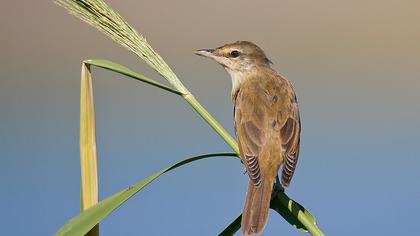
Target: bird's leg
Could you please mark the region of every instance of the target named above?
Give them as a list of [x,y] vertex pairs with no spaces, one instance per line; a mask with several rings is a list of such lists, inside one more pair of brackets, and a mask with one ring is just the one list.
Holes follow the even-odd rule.
[[273,186],[273,188],[271,196],[271,200],[273,200],[276,196],[278,192],[283,191],[284,191],[284,189],[281,184],[279,178],[277,174],[276,179],[276,180]]

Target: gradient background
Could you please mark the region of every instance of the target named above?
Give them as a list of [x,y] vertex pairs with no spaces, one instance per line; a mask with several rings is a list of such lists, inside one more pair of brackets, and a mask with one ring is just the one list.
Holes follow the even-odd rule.
[[[232,108],[230,102],[231,80],[219,65],[193,55],[194,49],[219,46],[237,40],[252,40],[263,48],[274,63],[274,67],[294,83],[300,104],[303,128],[300,164],[288,193],[312,212],[326,235],[417,235],[420,230],[418,219],[420,192],[420,161],[419,156],[420,100],[420,2],[390,0],[354,1],[159,1],[107,1],[146,37],[203,105],[232,133]],[[50,235],[79,211],[79,164],[78,147],[80,67],[82,59],[99,58],[112,60],[161,81],[159,76],[126,50],[50,1],[8,1],[2,3],[0,18],[1,32],[0,55],[0,171],[1,201],[0,226],[3,235]],[[230,150],[227,146],[180,98],[114,73],[95,68],[93,72],[98,136],[100,195],[102,199],[181,159],[202,153]],[[233,158],[217,158],[197,162],[163,176],[112,214],[101,223],[101,235],[215,235],[242,210],[247,178],[239,161]],[[271,213],[264,235],[302,235],[276,214]]]

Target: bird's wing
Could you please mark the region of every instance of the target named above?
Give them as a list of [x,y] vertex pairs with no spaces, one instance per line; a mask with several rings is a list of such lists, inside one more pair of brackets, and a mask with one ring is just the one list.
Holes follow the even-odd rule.
[[[270,165],[262,168],[268,168],[276,172],[283,161],[282,180],[282,185],[286,187],[289,185],[296,167],[299,153],[300,137],[300,121],[298,107],[296,97],[292,85],[286,80],[280,77],[251,80],[246,84],[242,85],[234,96],[234,108],[235,130],[241,154],[242,161],[245,165],[250,178],[256,186],[261,182],[261,165]],[[260,155],[265,151],[270,152],[270,155]],[[281,146],[281,149],[273,148],[273,145]]]
[[301,125],[298,107],[297,101],[292,85],[288,82],[290,102],[286,107],[286,112],[282,112],[278,113],[278,122],[283,125],[280,129],[281,140],[283,149],[285,154],[284,159],[281,181],[283,186],[287,187],[290,183],[297,165],[298,157],[299,156],[300,138]]
[[[264,83],[265,79],[253,81],[250,81],[242,85],[234,96],[234,109],[235,129],[242,160],[247,170],[249,176],[254,185],[258,186],[261,182],[262,177],[261,168],[263,168],[265,173],[265,169],[269,162],[275,165],[267,168],[273,169],[276,173],[281,163],[281,150],[278,144],[280,137],[280,132],[274,132],[274,126],[277,121],[277,107],[276,103],[281,104],[278,100],[279,95],[276,95],[276,90],[270,87],[271,83]],[[275,151],[277,159],[264,154]],[[275,144],[271,140],[277,140]],[[272,160],[265,160],[266,157]],[[274,146],[278,148],[273,149]]]

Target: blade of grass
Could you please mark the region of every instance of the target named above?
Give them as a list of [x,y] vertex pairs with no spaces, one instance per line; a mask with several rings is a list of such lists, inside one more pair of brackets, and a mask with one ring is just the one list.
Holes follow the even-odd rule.
[[182,93],[176,90],[165,85],[148,78],[145,76],[136,72],[135,72],[124,66],[113,62],[111,61],[99,59],[91,59],[89,60],[85,60],[84,63],[113,71],[127,76],[138,80],[154,86],[165,90],[178,95],[183,95]]
[[[270,208],[274,210],[282,216],[288,223],[292,225],[299,230],[303,232],[309,232],[315,236],[322,236],[324,235],[321,231],[316,225],[316,221],[310,212],[301,205],[295,201],[289,198],[283,191],[279,191],[274,199],[272,199],[270,204]],[[236,233],[240,229],[241,225],[241,213],[237,218],[226,227],[218,236],[230,236]]]
[[[80,152],[81,174],[81,210],[82,212],[98,203],[98,190],[97,167],[96,141],[95,120],[92,80],[89,65],[83,63],[81,71],[81,83],[80,106]],[[98,225],[91,230],[88,235],[91,236],[99,235],[99,227]]]
[[282,191],[279,191],[276,196],[271,202],[270,207],[281,215],[292,225],[298,229],[304,232],[309,232],[315,236],[325,236],[322,232],[318,227],[315,219],[310,212],[301,205],[295,201],[291,199]]
[[113,195],[101,201],[97,204],[76,216],[70,220],[61,228],[54,234],[55,236],[72,235],[84,235],[108,215],[120,206],[126,201],[160,176],[165,173],[179,167],[192,162],[195,161],[211,157],[226,156],[237,156],[237,153],[215,153],[211,154],[208,154],[192,157],[177,163],[150,176],[134,185],[129,187],[124,190]]

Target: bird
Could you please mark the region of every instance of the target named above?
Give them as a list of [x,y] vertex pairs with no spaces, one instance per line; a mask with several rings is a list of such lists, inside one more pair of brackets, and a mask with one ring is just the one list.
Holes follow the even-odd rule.
[[[249,41],[239,41],[211,49],[200,49],[194,52],[198,55],[212,59],[221,65],[230,75],[232,82],[231,98],[233,105],[234,128],[239,148],[241,162],[244,164],[249,177],[247,193],[241,220],[242,235],[256,235],[261,234],[267,222],[270,204],[273,194],[273,187],[280,186],[287,187],[290,183],[296,168],[299,156],[301,125],[298,105],[296,95],[292,83],[279,74],[271,67],[272,63],[261,48]],[[279,181],[278,172],[281,167],[281,185]]]

